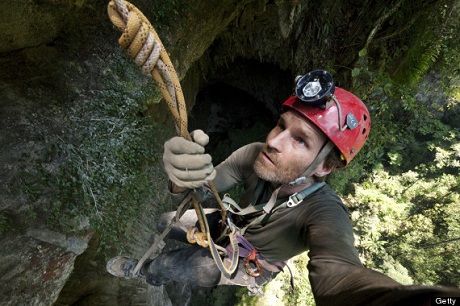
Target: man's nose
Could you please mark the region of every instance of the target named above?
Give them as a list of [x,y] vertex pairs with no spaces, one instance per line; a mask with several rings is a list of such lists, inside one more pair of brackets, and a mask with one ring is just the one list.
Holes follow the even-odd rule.
[[273,151],[273,150],[277,152],[282,152],[285,144],[286,138],[287,140],[288,132],[285,130],[271,138],[267,141],[268,148]]

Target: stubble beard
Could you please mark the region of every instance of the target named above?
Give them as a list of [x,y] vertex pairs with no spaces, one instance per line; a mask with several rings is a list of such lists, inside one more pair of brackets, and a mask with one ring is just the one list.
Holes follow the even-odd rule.
[[[269,153],[266,147],[264,147],[259,154],[255,161],[253,168],[258,177],[262,179],[275,185],[287,184],[293,181],[299,177],[302,173],[296,166],[291,163],[285,164],[277,158],[277,156]],[[273,164],[266,161],[263,156],[264,152],[273,162]]]

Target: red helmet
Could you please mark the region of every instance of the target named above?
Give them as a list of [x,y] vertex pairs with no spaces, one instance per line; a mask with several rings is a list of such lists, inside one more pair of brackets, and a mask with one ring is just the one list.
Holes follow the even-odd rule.
[[332,87],[333,94],[330,95],[328,102],[320,106],[309,103],[295,95],[287,99],[282,105],[282,110],[285,111],[293,109],[309,120],[325,133],[325,134],[335,145],[340,150],[346,166],[349,163],[363,146],[369,134],[371,122],[370,115],[364,103],[357,97],[351,93],[339,87]]

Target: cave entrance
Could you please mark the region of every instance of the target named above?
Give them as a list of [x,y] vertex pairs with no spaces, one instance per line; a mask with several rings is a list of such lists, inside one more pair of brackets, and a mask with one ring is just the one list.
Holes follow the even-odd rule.
[[277,122],[281,103],[291,94],[293,81],[291,74],[271,64],[264,64],[254,61],[240,60],[231,65],[231,69],[221,70],[197,93],[195,102],[190,115],[190,130],[201,129],[210,136],[210,142],[207,149],[213,157],[213,161],[217,164],[224,159],[232,152],[242,146],[252,142],[264,141],[268,133]]

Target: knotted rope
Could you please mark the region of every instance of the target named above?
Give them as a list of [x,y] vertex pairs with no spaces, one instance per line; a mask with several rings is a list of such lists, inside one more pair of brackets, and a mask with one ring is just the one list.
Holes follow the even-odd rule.
[[[119,45],[126,50],[128,54],[145,74],[150,74],[160,90],[174,119],[175,125],[178,135],[187,139],[191,140],[188,129],[187,109],[180,83],[173,65],[158,35],[144,14],[132,4],[123,0],[113,0],[108,3],[108,14],[111,21],[122,34],[118,41]],[[221,247],[214,245],[211,238],[206,218],[201,206],[195,196],[191,196],[192,202],[196,212],[202,233],[195,230],[189,232],[188,236],[191,243],[195,242],[204,247],[209,247],[216,263],[224,274],[229,278],[236,268],[235,256],[229,268],[225,267],[217,251]],[[222,219],[224,225],[226,220],[226,210],[212,182],[208,183],[221,208]],[[183,213],[186,200],[180,206],[173,221],[160,237],[163,239]],[[133,272],[134,276],[139,271],[142,265],[159,243],[155,242],[152,246],[140,260]]]
[[139,9],[127,1],[121,0],[112,0],[108,6],[108,14],[110,19],[122,34],[118,42],[121,47],[127,50],[127,53],[142,70],[145,74],[150,74],[158,86],[174,118],[178,134],[183,137],[189,138],[187,127],[188,123],[186,105],[180,83],[173,65],[158,35],[148,20]]

